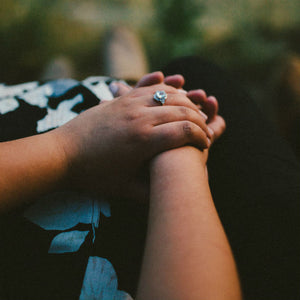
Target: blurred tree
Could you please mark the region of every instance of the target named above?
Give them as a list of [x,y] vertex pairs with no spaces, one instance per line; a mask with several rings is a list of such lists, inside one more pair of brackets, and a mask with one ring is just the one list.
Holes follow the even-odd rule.
[[157,31],[155,38],[154,61],[156,65],[161,65],[172,58],[178,56],[194,54],[201,43],[201,39],[202,35],[201,32],[197,26],[196,22],[203,13],[204,7],[199,0],[153,0],[153,4],[155,11],[154,23],[151,27]]
[[[33,0],[28,2],[26,6],[21,4],[25,2],[19,0],[7,5],[7,9],[11,12],[10,21],[6,26],[0,26],[0,55],[1,59],[0,78],[1,81],[10,82],[16,82],[28,79],[36,78],[37,74],[40,70],[36,66],[42,66],[49,55],[48,40],[49,36],[48,25],[49,20],[48,15],[51,10],[57,1],[44,0],[44,1]],[[20,15],[18,10],[23,9],[23,13]]]
[[39,79],[43,69],[48,62],[55,57],[63,55],[69,57],[73,60],[80,71],[79,76],[85,77],[88,74],[99,72],[96,68],[99,49],[99,29],[94,30],[86,24],[83,24],[68,17],[70,13],[66,4],[69,1],[47,0],[14,0],[16,1],[3,0],[5,3],[3,15],[8,12],[7,22],[2,22],[0,28],[0,82],[13,83]]
[[265,24],[244,22],[238,22],[229,35],[223,40],[218,41],[209,45],[205,45],[202,50],[202,54],[214,60],[219,64],[231,70],[250,81],[260,81],[266,77],[266,67],[272,65],[275,61],[279,61],[287,49],[287,46],[284,40],[276,38]]

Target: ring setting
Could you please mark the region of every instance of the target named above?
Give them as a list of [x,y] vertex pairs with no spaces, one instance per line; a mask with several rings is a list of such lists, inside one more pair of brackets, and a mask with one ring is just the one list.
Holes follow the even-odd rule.
[[159,91],[156,91],[153,97],[153,99],[161,104],[161,105],[165,104],[167,97],[167,95],[165,91],[163,90]]

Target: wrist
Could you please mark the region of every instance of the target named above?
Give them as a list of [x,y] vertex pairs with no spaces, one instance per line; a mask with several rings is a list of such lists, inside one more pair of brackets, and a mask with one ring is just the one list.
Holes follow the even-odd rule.
[[48,137],[46,138],[48,147],[52,154],[53,164],[57,170],[57,186],[62,187],[66,187],[70,185],[71,178],[72,172],[71,168],[73,164],[72,161],[71,156],[65,147],[68,143],[68,139],[60,130],[56,129],[45,134]]
[[173,149],[162,153],[156,156],[151,162],[150,167],[150,171],[151,175],[155,173],[156,174],[160,174],[160,176],[163,176],[163,173],[170,172],[178,172],[182,170],[187,169],[196,168],[199,172],[203,171],[206,175],[206,165],[207,153],[196,148],[191,146],[187,146],[179,148]]

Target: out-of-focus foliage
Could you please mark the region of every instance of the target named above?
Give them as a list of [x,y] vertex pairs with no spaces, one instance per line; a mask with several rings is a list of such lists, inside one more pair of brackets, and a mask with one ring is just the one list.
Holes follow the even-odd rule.
[[77,66],[87,73],[91,66],[97,63],[97,56],[100,43],[99,38],[99,32],[90,27],[75,20],[67,18],[66,19],[64,1],[52,0],[36,0],[26,1],[18,0],[12,1],[6,0],[2,0],[0,18],[1,18],[0,35],[0,81],[8,82],[17,82],[38,79],[42,70],[52,57],[59,55],[66,55],[75,60]]
[[281,73],[291,54],[300,57],[300,2],[293,0],[288,1],[272,0],[210,0],[206,1],[192,0],[168,0],[164,1],[154,0],[156,15],[153,24],[152,38],[149,42],[153,64],[157,67],[175,56],[195,54],[206,58],[226,68],[244,83],[248,90],[263,110],[267,111],[271,120],[275,118],[272,110],[275,100],[276,90],[282,77]]
[[204,56],[239,74],[247,82],[255,83],[264,82],[269,76],[273,66],[278,65],[285,55],[291,52],[300,53],[299,37],[300,33],[300,2],[296,0],[283,1],[279,0],[209,0],[205,1],[195,0],[85,0],[2,0],[0,12],[0,81],[13,82],[35,79],[39,76],[46,63],[55,56],[62,55],[69,57],[73,62],[80,78],[91,73],[101,73],[101,43],[104,31],[114,24],[132,26],[142,36],[152,67],[157,68],[175,56],[195,54]]
[[202,39],[201,32],[197,27],[196,21],[201,17],[203,10],[203,6],[200,1],[192,0],[163,0],[165,1],[157,0],[153,0],[153,4],[155,12],[149,36],[153,38],[151,42],[153,54],[153,59],[156,65],[162,65],[174,57],[182,55],[191,55],[197,52],[197,50],[201,44]]

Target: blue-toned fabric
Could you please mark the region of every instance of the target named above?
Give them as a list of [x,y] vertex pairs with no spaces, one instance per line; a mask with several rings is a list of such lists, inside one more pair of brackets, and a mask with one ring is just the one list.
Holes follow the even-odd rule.
[[[94,245],[96,238],[100,239],[103,250],[99,249],[99,241],[97,245],[97,251],[105,253],[107,239],[102,237],[107,235],[105,225],[102,231],[101,223],[106,224],[106,219],[111,219],[111,212],[110,205],[104,200],[87,194],[71,191],[60,191],[45,196],[35,201],[20,214],[1,219],[0,234],[1,241],[0,256],[6,257],[6,261],[0,259],[0,267],[4,277],[0,281],[0,286],[5,286],[5,299],[64,299],[97,300],[106,299],[127,300],[132,299],[128,293],[119,290],[117,274],[113,266],[106,257],[102,258],[94,253]],[[12,86],[0,85],[0,142],[45,132],[60,126],[72,119],[85,110],[100,103],[102,99],[109,100],[113,98],[108,86],[112,79],[105,77],[91,77],[81,82],[71,79],[63,79],[44,83],[34,82]]]
[[66,230],[76,226],[78,223],[91,224],[98,228],[101,208],[103,205],[103,214],[108,217],[110,217],[109,204],[96,198],[81,193],[70,191],[62,191],[45,196],[25,210],[24,216],[32,222],[47,230]]
[[113,267],[110,262],[106,259],[98,257],[91,256],[89,258],[81,292],[79,300],[100,300],[104,299],[121,300],[132,300],[131,296],[123,291],[118,291],[118,281],[117,276]]
[[90,231],[79,231],[75,230],[73,231],[65,232],[61,233],[54,237],[54,238],[51,243],[48,253],[61,253],[74,252],[78,251],[80,247],[84,242],[85,239],[89,232]]
[[56,80],[48,82],[47,85],[52,87],[48,90],[46,95],[49,97],[59,97],[65,95],[67,91],[68,91],[78,86],[79,86],[80,83],[77,81],[73,79],[59,79],[61,80]]

